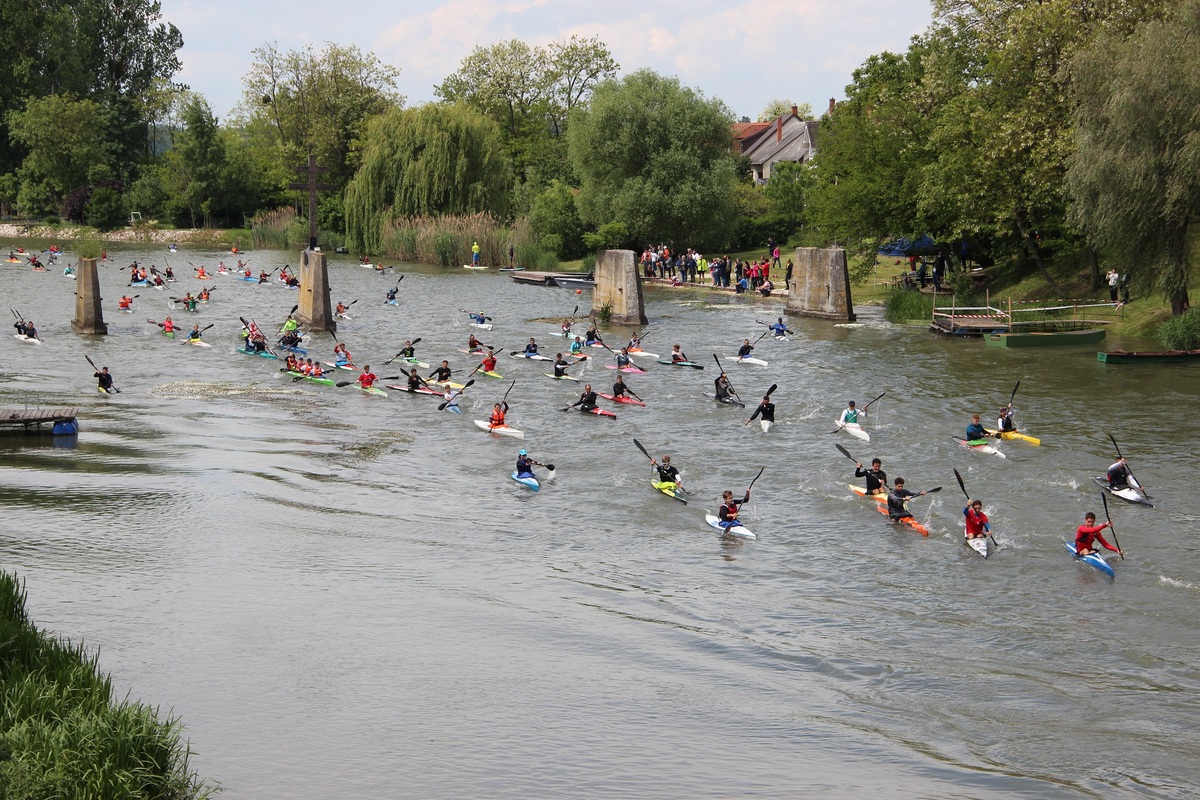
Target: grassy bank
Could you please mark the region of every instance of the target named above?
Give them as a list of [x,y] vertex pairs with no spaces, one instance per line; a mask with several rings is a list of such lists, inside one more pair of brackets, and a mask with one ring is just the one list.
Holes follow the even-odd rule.
[[95,656],[79,646],[51,638],[35,627],[26,614],[24,587],[14,574],[0,573],[0,796],[9,800],[113,798],[180,800],[209,797],[214,793],[188,768],[188,749],[176,720],[161,720],[154,709],[129,701],[113,702],[110,679],[98,671]]

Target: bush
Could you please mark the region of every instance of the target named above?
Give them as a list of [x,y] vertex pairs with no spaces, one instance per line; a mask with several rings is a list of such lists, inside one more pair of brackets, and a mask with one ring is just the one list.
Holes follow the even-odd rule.
[[437,263],[445,267],[456,265],[459,260],[455,257],[458,249],[458,238],[454,232],[439,231],[435,234],[433,244]]
[[889,292],[885,302],[885,319],[895,324],[904,324],[907,320],[926,319],[932,319],[933,303],[932,296],[923,294],[912,289],[899,289]]
[[1156,337],[1163,346],[1172,350],[1187,350],[1200,349],[1200,308],[1192,308],[1183,314],[1172,318],[1159,325],[1156,332]]
[[108,231],[117,228],[124,227],[126,216],[124,204],[120,195],[115,189],[102,187],[94,190],[84,208],[84,220],[86,224],[102,231]]

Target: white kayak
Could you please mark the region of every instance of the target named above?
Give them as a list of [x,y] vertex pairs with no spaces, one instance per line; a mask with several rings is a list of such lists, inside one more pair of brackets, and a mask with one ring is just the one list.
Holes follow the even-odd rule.
[[838,422],[840,429],[852,436],[863,441],[870,441],[870,436],[858,423],[847,423],[843,424]]
[[768,366],[768,362],[764,360],[752,357],[737,357],[725,356],[726,360],[747,364],[752,364],[762,366]]
[[492,426],[488,421],[482,420],[474,420],[474,424],[480,429],[493,434],[507,436],[520,439],[524,439],[524,432],[506,425],[498,426]]
[[18,339],[27,343],[36,344],[40,345],[43,342],[39,339],[29,337],[23,334],[15,334],[13,337]]
[[767,434],[771,428],[774,422],[766,420],[760,420],[760,425],[763,432]]
[[645,351],[639,348],[640,349],[629,349],[628,354],[632,357],[644,357],[656,359],[660,358],[660,355],[652,352]]
[[1102,488],[1105,492],[1131,503],[1143,505],[1149,507],[1153,507],[1153,505],[1149,500],[1140,486],[1135,487],[1131,484],[1122,488],[1114,488],[1110,486],[1108,481],[1107,476],[1093,476],[1094,482]]
[[952,437],[958,444],[981,453],[990,454],[1006,459],[1006,455],[996,447],[987,443],[983,439],[976,442],[969,441],[960,437]]
[[211,347],[211,344],[198,339],[190,339],[185,342],[185,344],[195,346],[209,348]]
[[989,556],[989,542],[988,537],[984,536],[970,539],[965,539],[965,544],[975,551],[985,559]]
[[510,475],[513,480],[531,490],[537,492],[540,488],[540,484],[537,478],[533,474],[521,476],[514,470]]
[[711,514],[705,514],[705,521],[712,527],[730,535],[751,540],[755,540],[757,536],[742,524],[738,523],[728,527],[721,525],[719,518]]
[[568,375],[556,376],[552,373],[544,373],[546,376],[556,380],[564,380],[578,382],[581,380],[576,377]]
[[483,323],[471,322],[470,325],[477,328],[482,329],[486,331],[492,331],[493,327],[492,323]]
[[513,358],[522,358],[530,360],[553,362],[555,359],[538,354],[531,354],[520,352],[511,354]]

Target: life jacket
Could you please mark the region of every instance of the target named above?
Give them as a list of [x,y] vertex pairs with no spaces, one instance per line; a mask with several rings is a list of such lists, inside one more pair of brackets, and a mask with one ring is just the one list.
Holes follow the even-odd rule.
[[493,427],[502,426],[505,424],[505,412],[503,411],[493,410],[490,416],[489,421]]

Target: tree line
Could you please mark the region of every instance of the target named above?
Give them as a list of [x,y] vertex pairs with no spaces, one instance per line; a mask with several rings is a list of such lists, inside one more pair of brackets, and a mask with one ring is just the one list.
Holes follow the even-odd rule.
[[[435,89],[437,102],[410,107],[397,90],[398,70],[355,47],[330,43],[288,52],[271,43],[257,49],[231,118],[219,121],[203,97],[174,82],[183,35],[161,20],[157,1],[32,3],[0,0],[0,22],[23,31],[0,70],[7,91],[0,100],[0,211],[68,218],[103,228],[122,224],[131,210],[182,227],[243,227],[257,214],[298,203],[294,168],[313,153],[337,189],[321,196],[317,222],[360,252],[381,252],[399,220],[483,213],[530,229],[544,251],[574,259],[596,248],[664,243],[713,250],[761,248],[769,236],[793,246],[840,244],[870,259],[885,239],[926,234],[941,243],[1042,275],[1053,288],[1064,264],[1099,275],[1109,262],[1165,294],[1177,314],[1189,307],[1190,225],[1200,201],[1200,145],[1195,141],[1200,103],[1200,0],[936,0],[930,26],[901,53],[875,54],[854,71],[843,102],[820,122],[817,153],[810,163],[776,166],[766,186],[756,186],[731,137],[734,114],[721,100],[646,69],[624,75],[604,42],[575,36],[540,48],[516,39],[476,48]],[[785,99],[763,110],[768,120],[791,106]]]

